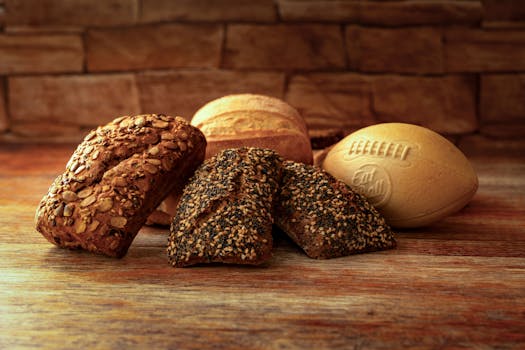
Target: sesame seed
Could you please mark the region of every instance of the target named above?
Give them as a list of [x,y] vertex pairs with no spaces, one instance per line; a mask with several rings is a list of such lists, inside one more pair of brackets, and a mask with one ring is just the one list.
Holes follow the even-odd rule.
[[343,256],[368,251],[387,249],[395,247],[395,240],[392,232],[381,215],[361,196],[346,185],[319,168],[290,161],[285,161],[284,165],[282,181],[276,208],[275,220],[277,225],[291,237],[312,258],[329,258]]
[[[259,264],[269,257],[272,246],[272,213],[281,171],[281,158],[273,151],[254,148],[242,148],[222,151],[202,164],[185,188],[172,224],[168,247],[168,256],[173,266],[185,266],[189,264],[212,262]],[[261,182],[261,173],[258,168],[265,172],[266,182]],[[189,252],[193,258],[188,261],[184,259]]]

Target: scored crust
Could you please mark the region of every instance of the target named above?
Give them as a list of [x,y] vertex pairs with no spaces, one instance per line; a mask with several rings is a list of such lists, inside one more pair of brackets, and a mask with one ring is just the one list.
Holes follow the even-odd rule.
[[292,157],[295,161],[308,164],[312,163],[312,153],[309,140],[297,132],[291,132],[281,133],[277,135],[270,131],[265,133],[261,132],[257,136],[246,134],[241,137],[233,138],[207,137],[208,145],[206,151],[206,158],[209,158],[222,150],[232,148],[239,148],[247,146],[259,148],[273,149],[278,148],[278,152],[284,159]]
[[185,187],[172,223],[167,251],[171,265],[179,267],[200,263],[215,262],[258,265],[271,258],[272,240],[273,206],[280,178],[282,158],[272,150],[255,148],[226,149],[204,162]]
[[265,116],[270,116],[270,118],[278,117],[290,123],[293,123],[297,129],[305,133],[308,131],[304,120],[297,110],[282,100],[269,96],[254,94],[235,94],[233,95],[228,95],[212,101],[200,108],[193,117],[191,123],[196,126],[203,126],[207,123],[217,118],[224,120],[226,116],[238,113],[242,115],[248,115],[252,118],[246,118],[240,123],[246,126],[253,122],[254,119],[258,119],[264,122],[260,117]]
[[61,247],[86,250],[114,257],[121,257],[125,255],[135,236],[153,210],[157,207],[167,194],[174,190],[180,190],[204,158],[206,142],[203,134],[180,117],[173,117],[153,114],[121,117],[90,132],[76,149],[66,166],[65,172],[57,177],[40,203],[36,213],[36,229],[51,242]]
[[297,110],[282,100],[272,97],[254,94],[237,94],[235,95],[228,95],[210,102],[199,109],[192,118],[191,124],[199,128],[206,136],[208,143],[206,158],[213,156],[223,149],[238,147],[251,147],[272,149],[278,152],[283,158],[310,164],[312,163],[312,151],[306,123]]
[[337,180],[329,174],[317,167],[289,161],[284,161],[282,179],[274,215],[276,225],[293,239],[305,252],[309,257],[322,259],[339,257],[359,253],[393,248],[396,244],[392,231],[378,211],[362,196],[341,181]]

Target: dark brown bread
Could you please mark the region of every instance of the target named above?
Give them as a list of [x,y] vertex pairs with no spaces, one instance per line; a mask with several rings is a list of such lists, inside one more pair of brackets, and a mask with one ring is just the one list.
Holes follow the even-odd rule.
[[271,258],[272,240],[272,212],[280,178],[282,158],[272,150],[255,148],[224,149],[213,157],[205,161],[185,187],[172,223],[167,251],[171,265],[179,267],[200,263],[215,262],[258,265]]
[[337,180],[327,173],[317,167],[289,161],[284,161],[283,166],[282,181],[274,215],[275,223],[297,243],[310,258],[334,258],[359,253],[387,249],[395,247],[395,240],[392,232],[382,216],[364,198],[342,182]]
[[75,249],[79,248],[114,257],[121,257],[125,255],[135,236],[150,214],[170,191],[182,190],[185,183],[204,159],[206,142],[203,134],[180,117],[171,117],[163,115],[140,115],[121,117],[90,132],[74,152],[66,167],[65,172],[56,179],[40,203],[36,213],[36,228],[51,242],[61,247]]

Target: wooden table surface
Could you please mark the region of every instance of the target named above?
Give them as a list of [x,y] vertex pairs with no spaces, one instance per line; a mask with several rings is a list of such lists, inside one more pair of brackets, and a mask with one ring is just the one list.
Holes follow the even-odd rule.
[[480,187],[472,202],[462,211],[431,227],[397,232],[398,249],[321,261],[309,259],[287,239],[277,235],[273,259],[264,267],[247,267],[218,265],[176,269],[169,266],[165,253],[167,230],[143,228],[125,257],[119,260],[56,248],[35,231],[33,219],[36,206],[56,175],[61,172],[75,146],[69,145],[0,145],[0,349],[37,348],[59,349],[202,348],[237,349],[408,349],[417,348],[446,349],[525,349],[525,157],[525,143],[492,141],[473,136],[460,144],[479,173]]

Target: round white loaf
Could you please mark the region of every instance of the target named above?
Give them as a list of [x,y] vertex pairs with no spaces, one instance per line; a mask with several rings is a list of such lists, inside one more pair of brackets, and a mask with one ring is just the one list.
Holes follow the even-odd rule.
[[[209,158],[227,148],[254,147],[273,149],[283,158],[309,164],[313,163],[313,155],[306,124],[297,110],[282,100],[269,96],[253,94],[237,94],[225,96],[209,102],[203,106],[196,112],[190,124],[200,129],[206,137],[207,144],[205,158]],[[171,193],[163,202],[159,209],[163,212],[173,216],[178,205],[180,193]],[[153,217],[150,222],[162,224]]]
[[363,128],[349,135],[333,147],[327,155],[322,165],[325,170],[343,181],[368,198],[371,203],[383,214],[389,224],[395,227],[415,227],[429,225],[463,208],[475,194],[478,184],[477,176],[471,164],[461,151],[445,138],[435,132],[420,126],[401,123],[386,123]]
[[198,110],[191,120],[191,124],[201,130],[207,138],[206,158],[210,158],[220,151],[228,148],[251,147],[269,148],[278,152],[283,158],[305,163],[311,164],[313,160],[312,150],[306,124],[304,120],[296,109],[280,99],[263,95],[251,94],[238,94],[227,96],[211,101]]

